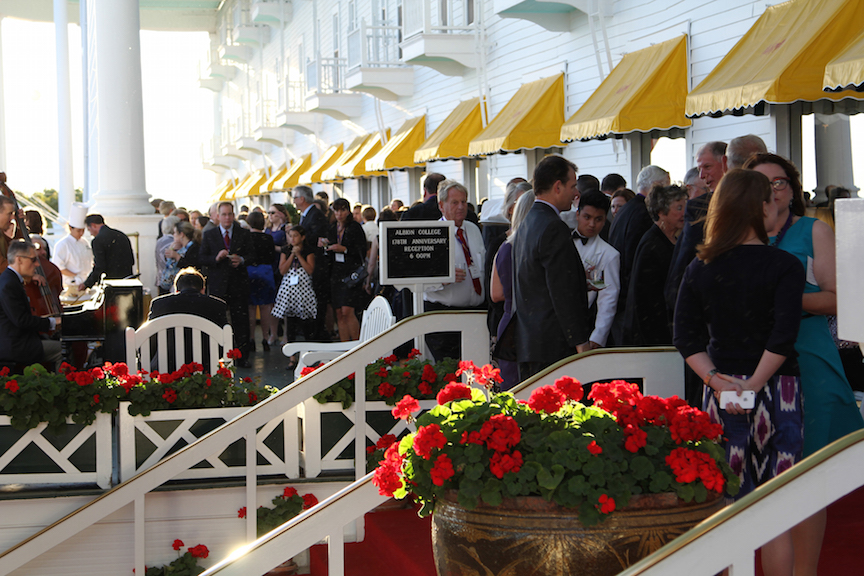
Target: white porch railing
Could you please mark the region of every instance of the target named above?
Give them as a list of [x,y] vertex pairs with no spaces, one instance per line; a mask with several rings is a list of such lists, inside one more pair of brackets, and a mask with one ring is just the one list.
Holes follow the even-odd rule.
[[[355,421],[364,421],[366,409],[365,394],[365,368],[370,359],[389,354],[394,347],[429,332],[452,331],[461,332],[463,357],[479,364],[489,362],[488,334],[485,312],[437,312],[422,314],[402,321],[386,332],[367,341],[284,389],[215,430],[102,495],[83,507],[0,554],[0,574],[7,574],[128,504],[134,504],[135,526],[134,548],[136,573],[144,574],[144,502],[148,493],[214,454],[221,453],[231,444],[245,438],[246,510],[257,510],[256,491],[258,470],[255,438],[257,430],[351,373],[355,373]],[[365,429],[361,426],[355,426],[355,461],[365,461]],[[246,520],[247,542],[254,542],[256,533],[256,514],[248,514]],[[330,543],[342,543],[342,521],[328,537]],[[356,468],[356,478],[363,477],[363,465]],[[271,568],[297,554],[291,554],[274,563]],[[321,503],[312,510],[322,508]]]
[[303,81],[284,81],[279,83],[278,88],[278,103],[279,111],[292,112],[305,112],[305,99],[306,83]]
[[347,62],[347,58],[319,58],[309,62],[307,65],[306,84],[307,92],[312,93],[337,93],[345,90],[344,83]]
[[405,66],[400,60],[400,50],[398,45],[400,40],[401,30],[400,26],[369,26],[363,19],[359,27],[349,32],[347,42],[347,69],[352,70],[358,67],[378,67]]
[[[433,2],[429,0],[403,0],[403,40],[417,34],[473,32],[477,30],[467,12],[474,0],[446,0],[442,2]],[[476,22],[476,10],[474,20]]]

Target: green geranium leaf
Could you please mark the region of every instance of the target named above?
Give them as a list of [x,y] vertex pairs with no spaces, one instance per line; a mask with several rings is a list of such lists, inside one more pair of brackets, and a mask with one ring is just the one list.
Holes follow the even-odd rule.
[[537,473],[537,481],[540,486],[548,490],[554,490],[564,477],[565,469],[560,465],[555,464],[550,470],[543,468]]
[[644,456],[638,455],[633,458],[629,465],[630,471],[635,479],[641,480],[649,477],[654,471],[654,466],[649,459]]

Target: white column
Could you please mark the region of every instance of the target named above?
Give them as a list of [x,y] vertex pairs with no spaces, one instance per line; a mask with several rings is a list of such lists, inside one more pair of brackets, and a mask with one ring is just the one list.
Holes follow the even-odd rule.
[[97,149],[89,152],[97,157],[98,174],[95,184],[94,204],[90,210],[105,215],[154,214],[145,186],[143,118],[140,48],[139,0],[87,0],[90,84],[95,90],[90,93],[91,102],[95,102],[95,118],[91,117],[91,125],[95,126]]
[[822,193],[828,185],[842,186],[854,190],[852,152],[851,145],[851,134],[849,116],[842,114],[818,114],[814,115],[814,130],[817,188]]
[[2,35],[3,15],[0,15],[0,171],[5,171],[7,167],[6,164],[6,139],[5,128],[6,124],[5,119],[4,93],[3,70]]
[[70,84],[68,24],[67,0],[54,0],[54,14],[56,49],[58,125],[59,163],[58,211],[61,216],[68,216],[70,207],[74,199],[71,108]]

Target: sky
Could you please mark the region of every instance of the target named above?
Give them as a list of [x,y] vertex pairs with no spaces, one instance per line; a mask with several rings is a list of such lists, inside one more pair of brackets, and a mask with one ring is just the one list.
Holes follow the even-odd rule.
[[[204,207],[216,186],[217,174],[202,167],[201,144],[213,135],[213,93],[198,86],[199,61],[205,60],[210,45],[207,32],[159,32],[141,31],[142,81],[144,108],[146,189],[149,194],[192,208]],[[58,186],[59,176],[56,83],[55,25],[4,18],[2,22],[3,73],[5,102],[6,165],[0,168],[7,173],[9,187],[27,194]],[[84,183],[80,30],[77,25],[69,25],[71,96],[73,127],[73,181],[76,189]]]

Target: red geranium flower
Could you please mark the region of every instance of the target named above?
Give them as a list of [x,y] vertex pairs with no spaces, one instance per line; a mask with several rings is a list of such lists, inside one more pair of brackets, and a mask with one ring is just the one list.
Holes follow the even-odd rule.
[[536,412],[544,412],[548,414],[552,414],[558,411],[565,401],[565,396],[559,389],[554,386],[548,385],[535,389],[532,393],[528,401],[529,407]]
[[381,465],[375,469],[372,481],[375,486],[377,486],[381,495],[389,497],[393,497],[395,491],[403,487],[403,482],[398,470],[394,465]]
[[422,380],[418,385],[418,391],[422,394],[427,396],[433,393],[433,389],[430,384]]
[[175,551],[179,551],[184,545],[184,543],[179,539],[175,539],[172,544],[172,546]]
[[96,394],[93,396],[93,400],[94,404],[98,404],[100,399],[100,396],[97,394]]
[[520,471],[523,459],[520,451],[514,451],[511,455],[503,452],[497,452],[493,454],[490,460],[490,470],[497,478],[502,479],[504,475],[509,472],[515,473]]
[[209,555],[209,551],[207,547],[202,544],[197,545],[197,546],[189,548],[188,550],[191,555],[196,558],[202,558],[206,559]]
[[287,499],[298,495],[298,494],[297,490],[293,487],[286,487],[283,491],[283,493],[282,498]]
[[495,383],[499,383],[503,382],[503,378],[500,375],[500,369],[494,367],[488,364],[487,364],[479,369],[475,369],[474,373],[474,377],[477,383],[488,388],[492,386]]
[[581,383],[577,380],[569,376],[565,376],[558,379],[554,382],[555,387],[560,391],[570,400],[578,402],[583,398],[584,392]]
[[598,499],[598,504],[594,505],[599,509],[601,513],[605,514],[609,514],[615,510],[615,501],[606,494],[602,494]]
[[414,412],[418,412],[420,408],[418,401],[409,395],[405,395],[402,400],[398,401],[395,407],[390,411],[394,417],[399,419],[408,420]]
[[392,434],[385,434],[378,440],[374,448],[384,450],[388,448],[397,441],[397,437]]
[[226,354],[227,358],[232,359],[238,359],[242,358],[242,354],[240,350],[237,348],[236,348],[229,350]]
[[431,458],[432,451],[436,448],[441,449],[446,445],[446,438],[438,425],[433,423],[419,428],[414,439],[414,449],[417,454],[427,460]]
[[10,379],[12,380],[7,381],[5,385],[5,388],[10,391],[9,392],[13,394],[17,392],[19,390],[19,386],[16,380],[14,379]]
[[412,348],[408,354],[408,359],[412,359],[420,355],[420,351],[418,349]]
[[238,510],[238,518],[246,518],[247,512],[247,507],[244,506]]
[[317,369],[317,365],[316,367],[306,366],[301,369],[301,377],[303,377],[311,373]]
[[249,402],[253,404],[257,402],[258,398],[257,396],[258,395],[253,392],[248,392],[248,394]]
[[602,453],[603,451],[602,447],[599,446],[596,442],[597,441],[592,441],[588,444],[587,448],[590,453],[594,455],[598,455]]
[[379,385],[378,390],[379,394],[383,397],[392,397],[396,391],[395,387],[388,382],[383,382]]
[[438,376],[434,369],[430,364],[425,364],[421,376],[421,380],[427,382],[431,383],[437,380]]
[[447,385],[437,394],[437,404],[442,405],[455,400],[471,398],[471,388],[464,384],[454,382]]
[[308,509],[318,504],[318,500],[312,493],[308,493],[302,496],[303,502],[303,509]]
[[506,452],[518,444],[521,439],[521,431],[516,421],[510,416],[502,414],[494,414],[489,420],[485,422],[481,428],[480,434],[484,439],[488,448],[500,452]]
[[386,378],[388,374],[388,370],[385,366],[381,366],[375,373],[375,375],[382,378]]
[[433,483],[437,486],[443,486],[444,482],[453,476],[455,472],[450,458],[445,454],[440,454],[437,458],[430,472],[430,475]]
[[163,393],[162,397],[170,404],[177,400],[177,393],[173,389],[167,388]]

